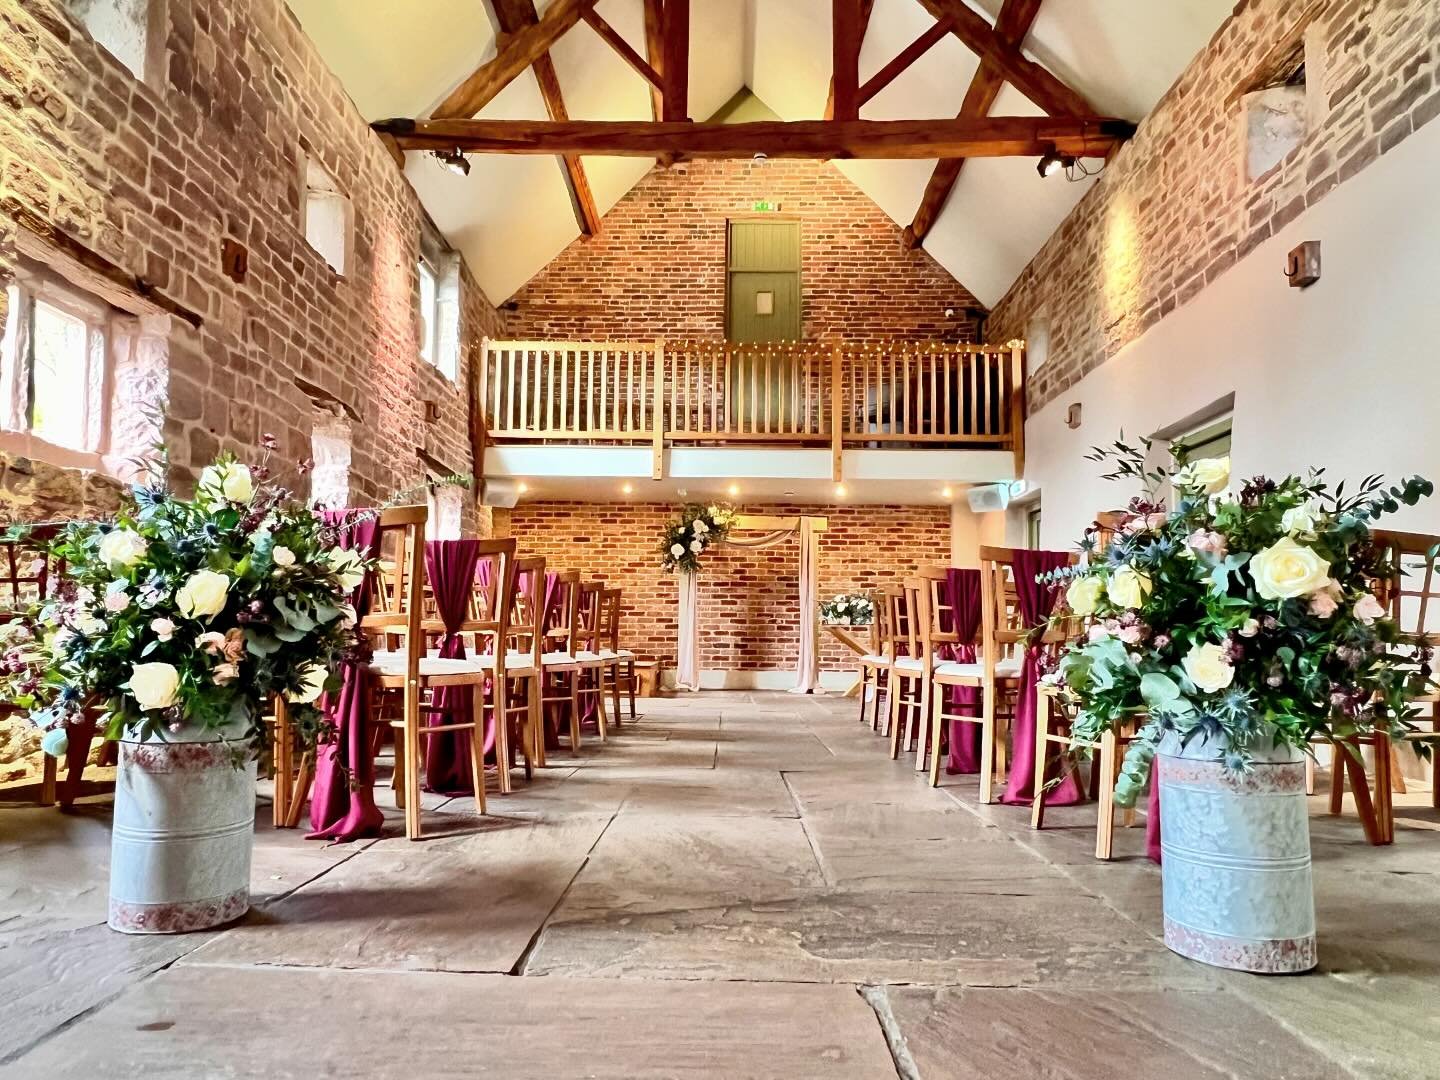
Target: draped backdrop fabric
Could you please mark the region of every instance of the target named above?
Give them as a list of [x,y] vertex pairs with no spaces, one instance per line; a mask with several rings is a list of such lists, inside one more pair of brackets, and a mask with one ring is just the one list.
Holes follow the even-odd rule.
[[[365,664],[351,658],[342,662],[340,690],[321,696],[319,707],[336,734],[333,741],[317,747],[316,773],[311,796],[311,831],[307,839],[327,839],[341,842],[380,835],[384,818],[373,796],[375,749],[368,726],[368,674]],[[378,518],[372,510],[325,511],[321,518],[328,524],[340,527],[339,544],[368,560],[378,557],[379,537]],[[363,613],[376,575],[369,573],[349,598],[357,611]]]
[[[1046,706],[1039,701],[1040,663],[1045,650],[1043,645],[1035,644],[1025,648],[1012,728],[1012,758],[1008,782],[1001,801],[1007,804],[1030,804],[1033,800],[1036,715],[1037,708]],[[1037,583],[1037,576],[1068,565],[1071,557],[1065,552],[1016,549],[1013,571],[1018,609],[1024,628],[1037,628],[1046,622],[1054,609],[1062,591],[1061,586]],[[1084,800],[1077,772],[1071,767],[1060,782],[1045,793],[1044,802],[1050,806],[1073,805]],[[1058,773],[1058,762],[1055,770],[1047,769],[1046,782],[1053,780],[1052,771]]]
[[[950,567],[945,575],[950,609],[940,611],[940,630],[947,632],[954,628],[959,642],[945,648],[948,655],[940,657],[960,663],[975,663],[977,659],[975,640],[979,633],[981,620],[981,575],[979,569]],[[946,768],[947,774],[978,774],[980,770],[980,744],[981,730],[980,725],[952,718],[949,723],[949,753]],[[982,691],[979,687],[951,686],[946,688],[946,712],[952,715],[980,717]]]
[[[467,616],[477,574],[478,540],[428,541],[425,551],[428,578],[433,591],[437,613],[444,628],[439,647],[439,657],[462,660],[467,654],[459,629]],[[473,734],[465,729],[429,734],[425,754],[427,790],[452,796],[473,794],[471,743]],[[430,725],[469,723],[473,712],[473,688],[468,686],[438,687],[434,692],[434,710],[429,713]],[[488,581],[492,571],[491,562],[487,559],[485,576]],[[488,728],[485,747],[488,751],[492,738]]]
[[[726,546],[759,550],[776,546],[799,534],[800,544],[798,592],[799,614],[799,646],[794,693],[819,693],[818,640],[816,617],[819,554],[818,549],[819,534],[812,518],[800,517],[798,528],[775,530],[743,537],[732,534],[720,542]],[[693,691],[700,689],[698,637],[698,584],[696,574],[681,572],[679,576],[678,641],[675,679],[677,688]]]

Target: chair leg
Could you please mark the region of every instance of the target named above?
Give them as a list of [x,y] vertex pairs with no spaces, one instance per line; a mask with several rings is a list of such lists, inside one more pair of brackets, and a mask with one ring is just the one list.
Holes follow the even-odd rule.
[[55,805],[57,801],[57,789],[58,759],[48,754],[44,754],[42,764],[42,777],[38,805],[46,807]]
[[[474,725],[471,732],[472,782],[478,813],[484,816],[488,811],[486,800],[486,783],[484,739],[485,723],[485,685],[483,681],[475,683],[472,692],[472,717]],[[494,685],[497,691],[496,713],[497,735],[504,724],[503,707],[498,699],[503,698],[503,690],[497,681]],[[497,761],[502,778],[504,774],[504,764],[497,750]]]
[[1382,846],[1385,842],[1365,775],[1363,759],[1359,756],[1358,747],[1354,747],[1354,754],[1340,750],[1344,755],[1344,766],[1351,782],[1357,807],[1367,842],[1374,846]]
[[1097,827],[1095,855],[1097,859],[1108,860],[1112,858],[1115,814],[1114,787],[1118,765],[1118,741],[1113,731],[1102,731],[1100,750],[1098,757],[1099,765],[1095,795],[1098,804]]
[[995,688],[991,685],[984,688],[982,694],[981,747],[979,800],[983,805],[993,803],[994,793],[995,745],[996,741],[995,724]]
[[404,777],[406,826],[407,838],[417,840],[421,838],[421,755],[418,707],[407,707],[403,735],[405,747],[405,773]]
[[[530,686],[528,702],[527,717],[531,743],[531,754],[533,758],[533,767],[545,768],[545,740],[541,676],[537,674],[529,679]],[[527,758],[527,779],[531,779],[532,767],[531,760]]]
[[274,793],[272,801],[272,823],[275,828],[285,828],[290,816],[290,791],[292,779],[289,758],[293,740],[285,700],[278,694],[275,701],[275,722],[272,732],[272,764],[274,775]]
[[859,664],[859,721],[863,725],[866,720],[868,689],[868,668],[863,664]]
[[1346,748],[1337,743],[1332,743],[1331,783],[1328,812],[1333,816],[1342,814],[1343,806],[1346,769],[1344,758],[1349,757]]
[[628,671],[627,678],[627,690],[630,716],[632,721],[637,720],[636,703],[636,695],[638,678],[633,660],[627,662]]
[[916,713],[916,758],[914,767],[917,772],[925,771],[927,760],[927,752],[929,747],[931,718],[930,714],[931,684],[929,679],[920,678],[921,703]]
[[937,686],[932,692],[930,704],[930,758],[929,783],[931,787],[938,787],[940,774],[941,747],[943,727],[946,722],[944,711],[945,691]]
[[620,684],[621,680],[619,662],[612,664],[612,674],[611,685],[614,722],[618,732],[622,725],[621,690]]
[[1375,800],[1377,823],[1383,844],[1394,843],[1394,820],[1393,795],[1395,790],[1394,777],[1396,772],[1393,767],[1394,757],[1393,745],[1388,736],[1377,732],[1374,743],[1375,769]]
[[1400,765],[1398,752],[1392,740],[1389,750],[1389,767],[1391,778],[1391,790],[1396,793],[1403,794],[1408,794],[1408,787]]
[[603,744],[607,739],[608,718],[603,687],[603,677],[601,668],[597,667],[592,670],[595,677],[596,715],[597,727],[600,740]]
[[1043,828],[1046,763],[1051,743],[1050,735],[1051,713],[1048,702],[1043,699],[1037,703],[1035,721],[1035,741],[1033,763],[1033,774],[1031,828],[1036,830]]
[[494,687],[495,700],[494,705],[494,713],[496,728],[495,757],[497,768],[497,781],[498,791],[502,794],[510,794],[512,790],[510,771],[511,767],[511,755],[509,735],[510,719],[508,708],[508,679],[502,684],[498,681]]
[[890,758],[894,760],[898,759],[901,727],[899,714],[901,706],[903,679],[896,673],[892,672],[889,678],[887,694],[888,702],[888,723],[890,739]]
[[570,740],[572,753],[579,753],[581,738],[579,691],[581,672],[577,669],[569,673],[570,699]]
[[1307,755],[1305,762],[1305,792],[1307,796],[1315,795],[1316,777],[1315,763],[1313,757]]

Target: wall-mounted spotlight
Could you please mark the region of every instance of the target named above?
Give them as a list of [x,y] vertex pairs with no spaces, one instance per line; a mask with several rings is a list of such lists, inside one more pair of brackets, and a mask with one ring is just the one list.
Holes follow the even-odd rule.
[[1048,178],[1073,168],[1076,162],[1074,157],[1059,153],[1052,148],[1042,156],[1037,165],[1037,172],[1043,178]]
[[467,157],[459,147],[449,151],[435,151],[435,157],[446,169],[459,176],[468,176],[470,169],[470,164]]

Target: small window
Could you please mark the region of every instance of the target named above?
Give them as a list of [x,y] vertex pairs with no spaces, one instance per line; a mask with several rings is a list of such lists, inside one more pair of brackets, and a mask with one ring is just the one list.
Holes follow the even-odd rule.
[[1282,36],[1240,83],[1226,105],[1239,101],[1244,165],[1247,179],[1254,182],[1270,174],[1303,144],[1309,131],[1323,114],[1325,104],[1320,89],[1324,84],[1323,72],[1316,67],[1323,62],[1324,48],[1310,48],[1310,39],[1319,29],[1312,21],[1320,5],[1314,5]]
[[307,242],[322,257],[335,273],[343,276],[347,273],[352,215],[351,202],[340,191],[334,180],[314,161],[306,158],[304,172],[304,199],[302,207],[302,224]]
[[1038,502],[1032,506],[1027,508],[1025,514],[1026,538],[1026,547],[1033,550],[1040,549],[1042,517],[1041,505]]
[[1211,421],[1192,432],[1179,436],[1171,441],[1175,447],[1184,449],[1189,460],[1197,460],[1217,458],[1228,456],[1231,451],[1232,418],[1227,416],[1220,419]]
[[434,269],[428,261],[422,259],[418,264],[420,316],[420,355],[428,364],[437,365],[437,342],[439,319],[437,277]]
[[334,410],[317,408],[311,439],[312,449],[311,498],[314,505],[332,509],[346,508],[349,504],[352,455],[352,425],[348,418]]
[[1028,372],[1033,373],[1043,366],[1048,359],[1050,348],[1050,323],[1048,318],[1038,316],[1031,319],[1026,327],[1025,339],[1026,343],[1026,362]]
[[8,430],[27,433],[49,444],[71,450],[95,452],[101,451],[110,319],[108,306],[44,280],[10,286],[3,356],[3,422]]
[[97,43],[118,60],[139,80],[146,81],[156,65],[154,59],[158,46],[163,49],[164,37],[162,0],[65,0],[70,10]]

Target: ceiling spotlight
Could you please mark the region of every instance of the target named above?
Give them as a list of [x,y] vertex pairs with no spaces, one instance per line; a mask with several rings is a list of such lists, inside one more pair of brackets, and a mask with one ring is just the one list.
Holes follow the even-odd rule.
[[942,489],[942,497],[947,500],[951,499],[953,494],[952,489],[948,486]]
[[529,490],[527,484],[523,481],[518,483],[517,488],[518,493],[525,494]]
[[837,484],[834,489],[835,496],[839,498],[844,498],[846,494],[846,487],[842,484]]
[[1074,166],[1076,159],[1070,155],[1060,154],[1052,148],[1042,156],[1037,165],[1037,172],[1043,178],[1048,178]]
[[446,169],[459,176],[467,176],[470,171],[470,164],[467,157],[461,149],[457,147],[450,151],[436,151],[435,156]]
[[627,482],[622,485],[622,493],[628,495],[633,492],[633,484]]
[[738,484],[732,484],[727,488],[729,497],[735,497],[739,495],[740,491]]
[[756,152],[753,156],[753,160],[758,164],[764,164],[768,159],[768,155],[762,151],[760,152]]

